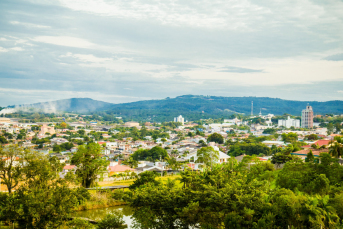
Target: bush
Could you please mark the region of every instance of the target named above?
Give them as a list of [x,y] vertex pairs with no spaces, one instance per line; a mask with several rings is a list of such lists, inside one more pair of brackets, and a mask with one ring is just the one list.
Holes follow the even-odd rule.
[[75,194],[79,204],[83,203],[85,201],[90,200],[91,196],[88,190],[83,187],[80,187],[75,190]]
[[114,211],[110,214],[107,214],[104,218],[104,219],[97,223],[97,229],[113,229],[126,228],[126,226],[124,226],[123,216],[120,212],[116,211]]
[[83,229],[95,229],[95,226],[87,221],[82,219],[77,218],[73,219],[74,220],[68,222],[67,224],[68,228]]

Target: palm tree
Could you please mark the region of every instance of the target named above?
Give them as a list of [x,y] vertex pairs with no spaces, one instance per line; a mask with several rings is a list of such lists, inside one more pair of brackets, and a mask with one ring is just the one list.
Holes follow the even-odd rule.
[[198,163],[203,163],[207,166],[211,166],[211,169],[213,165],[215,162],[216,164],[219,159],[219,152],[214,150],[212,147],[203,147],[197,151],[197,155],[198,159],[197,160]]
[[337,141],[333,142],[332,141],[329,147],[329,152],[332,156],[336,158],[340,158],[343,154],[343,139],[339,137],[338,137],[333,138]]

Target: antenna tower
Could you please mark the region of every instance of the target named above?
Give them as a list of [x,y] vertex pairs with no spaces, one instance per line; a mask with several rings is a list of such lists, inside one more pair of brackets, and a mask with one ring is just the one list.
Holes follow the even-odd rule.
[[251,103],[251,116],[253,116],[253,100]]

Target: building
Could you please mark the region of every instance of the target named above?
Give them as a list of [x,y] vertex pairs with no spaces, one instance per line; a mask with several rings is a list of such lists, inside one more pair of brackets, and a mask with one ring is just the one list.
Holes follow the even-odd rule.
[[184,117],[183,119],[182,115],[179,116],[174,118],[174,122],[178,122],[182,123],[183,126],[184,124]]
[[232,119],[224,119],[224,123],[226,123],[230,125],[241,125],[242,123],[242,121],[240,119],[236,118]]
[[283,126],[287,128],[293,127],[296,128],[300,128],[300,120],[296,119],[291,119],[289,115],[286,120],[278,120],[278,127]]
[[313,110],[311,106],[307,105],[306,108],[307,109],[302,110],[302,114],[301,125],[302,128],[313,128]]
[[135,122],[131,121],[133,122],[126,122],[124,125],[124,127],[137,127],[138,128],[139,127],[139,123],[137,122]]
[[43,124],[43,127],[42,125],[41,130],[39,134],[43,136],[47,133],[49,133],[51,135],[55,134],[55,130],[53,126],[48,126],[47,124]]
[[10,123],[11,121],[9,118],[1,117],[0,118],[0,123]]

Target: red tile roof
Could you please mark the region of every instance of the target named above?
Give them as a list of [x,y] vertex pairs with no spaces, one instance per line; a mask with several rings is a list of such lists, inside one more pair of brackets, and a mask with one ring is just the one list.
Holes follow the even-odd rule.
[[107,169],[111,172],[124,172],[128,170],[133,171],[135,171],[135,169],[128,167],[130,166],[122,165],[118,165],[120,164],[113,166],[109,166],[109,169]]
[[328,145],[330,141],[330,140],[319,140],[314,143],[315,144],[319,146],[326,145]]
[[66,170],[74,169],[76,166],[74,165],[66,165],[66,167],[65,165],[63,169]]

